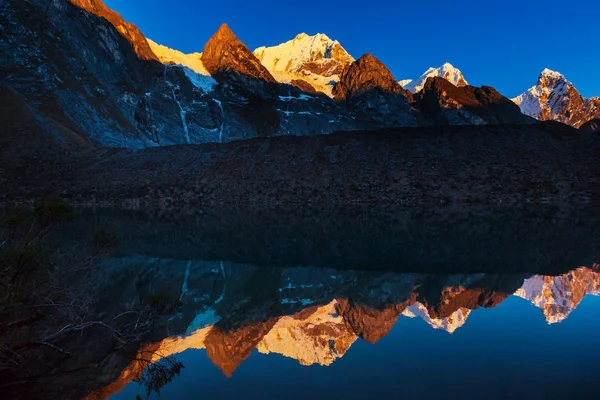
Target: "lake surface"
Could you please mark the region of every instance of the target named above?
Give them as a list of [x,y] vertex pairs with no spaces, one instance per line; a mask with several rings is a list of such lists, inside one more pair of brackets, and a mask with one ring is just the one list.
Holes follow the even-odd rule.
[[161,399],[203,398],[210,399],[521,398],[597,398],[600,369],[600,256],[596,214],[537,210],[436,213],[396,211],[346,212],[253,213],[155,214],[136,212],[108,212],[84,213],[65,235],[66,241],[83,240],[99,227],[115,229],[121,241],[103,268],[101,305],[115,313],[129,309],[141,298],[153,293],[167,293],[181,302],[181,308],[137,348],[137,356],[100,365],[104,384],[94,394],[95,398],[132,399],[145,394],[145,387],[137,382],[149,367],[139,359],[160,363],[166,359],[183,363],[182,373],[160,389]]

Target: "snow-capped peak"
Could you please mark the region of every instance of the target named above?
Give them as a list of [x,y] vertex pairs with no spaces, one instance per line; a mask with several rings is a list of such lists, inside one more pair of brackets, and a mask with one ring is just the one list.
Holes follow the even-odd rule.
[[428,77],[441,77],[447,80],[456,86],[467,86],[468,84],[461,71],[449,63],[445,63],[441,66],[436,68],[431,67],[416,80],[403,80],[399,82],[404,88],[414,93],[419,92],[424,86]]
[[[311,40],[324,41],[330,42],[331,40],[326,34],[318,33],[314,35],[309,35],[306,33],[302,32],[297,35],[292,41],[296,42],[300,42],[307,39]],[[333,41],[336,42],[338,41]]]
[[558,72],[545,68],[541,73],[539,77],[537,82],[537,86],[548,89],[552,89],[557,88],[561,85],[570,85],[571,83],[566,79],[564,75]]
[[337,40],[330,39],[327,35],[320,33],[311,36],[305,33],[300,33],[294,39],[273,47],[259,47],[254,52],[255,55],[267,69],[272,72],[297,72],[301,70],[304,64],[311,62],[316,62],[326,59],[332,59],[345,64],[355,61],[340,44]]
[[512,100],[520,107],[522,113],[540,120],[555,120],[572,126],[578,128],[589,120],[600,117],[600,98],[584,98],[566,78],[563,74],[546,68],[541,73],[538,78],[536,85]]
[[520,106],[522,113],[538,119],[542,118],[544,113],[548,114],[546,119],[555,119],[558,115],[564,106],[562,103],[569,90],[572,85],[561,73],[545,68],[538,77],[537,84],[516,98],[512,99],[516,104]]
[[551,70],[547,68],[545,68],[542,72],[540,76],[543,77],[550,77],[558,79],[563,78],[564,78],[564,75],[563,75],[559,72]]
[[280,82],[289,83],[295,80],[300,80],[308,83],[317,90],[331,96],[332,87],[339,79],[341,72],[355,60],[341,45],[338,41],[330,38],[326,35],[321,33],[310,35],[302,32],[291,40],[276,46],[268,47],[260,47],[255,50],[254,54],[273,76]]

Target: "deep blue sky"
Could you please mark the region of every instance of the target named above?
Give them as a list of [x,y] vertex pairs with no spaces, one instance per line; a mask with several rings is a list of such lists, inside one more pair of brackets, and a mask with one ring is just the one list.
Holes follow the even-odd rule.
[[325,1],[221,0],[217,1],[177,0],[104,0],[107,5],[122,14],[125,19],[136,24],[146,36],[160,43],[185,52],[201,51],[205,43],[222,22],[226,22],[237,35],[251,50],[262,45],[275,45],[291,39],[301,31],[309,34],[324,33],[337,40],[356,58],[366,52],[372,53],[388,66],[397,79],[416,78],[431,66],[438,66],[447,61],[460,68],[471,85],[492,85],[511,98],[534,85],[539,74],[546,67],[563,73],[584,96],[600,96],[600,60],[598,24],[597,16],[600,10],[596,0],[498,0],[360,1],[329,0]]

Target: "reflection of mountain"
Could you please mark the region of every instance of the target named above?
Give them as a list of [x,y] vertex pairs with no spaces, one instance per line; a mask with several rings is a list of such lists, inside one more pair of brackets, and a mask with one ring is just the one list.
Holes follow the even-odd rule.
[[[453,333],[465,324],[473,309],[496,307],[512,293],[529,300],[542,309],[549,322],[558,322],[566,318],[586,294],[600,294],[600,271],[583,267],[560,276],[493,275],[487,274],[451,275],[404,274],[333,270],[320,268],[266,268],[228,263],[154,260],[145,261],[120,259],[116,264],[121,269],[130,262],[136,266],[139,276],[133,279],[138,283],[150,276],[160,279],[145,284],[168,291],[182,299],[185,305],[182,311],[172,318],[173,328],[183,333],[142,346],[136,358],[155,362],[164,357],[178,354],[190,349],[204,349],[212,362],[228,377],[256,350],[264,355],[273,353],[297,360],[302,365],[330,365],[345,355],[359,338],[373,344],[387,335],[400,317],[411,318],[419,317],[432,327]],[[117,379],[94,396],[102,398],[119,391],[127,384],[141,375],[144,369],[143,363],[135,361],[124,368]]]
[[[171,261],[152,259],[145,264],[135,260],[119,260],[121,271],[128,262],[134,262],[139,274],[131,285],[141,291],[140,280],[149,286],[166,291],[182,299],[184,306],[181,312],[172,318],[171,332],[182,332],[174,336],[157,340],[140,348],[137,358],[154,361],[192,349],[204,349],[212,362],[227,376],[232,376],[239,365],[255,351],[264,354],[274,353],[296,360],[302,365],[330,365],[345,355],[359,338],[374,344],[388,334],[399,318],[421,318],[432,327],[452,333],[464,325],[472,310],[497,306],[512,293],[528,299],[543,309],[548,321],[555,322],[564,319],[586,294],[600,294],[600,273],[591,268],[581,268],[560,276],[495,275],[485,274],[455,275],[404,274],[333,270],[320,268],[269,268],[214,262]],[[119,390],[142,373],[144,368],[138,361],[123,368],[118,379],[95,395],[102,397]],[[148,276],[159,278],[154,282],[147,283]]]
[[452,333],[464,325],[471,311],[470,309],[464,308],[460,308],[449,316],[445,318],[431,318],[428,313],[426,308],[420,303],[417,303],[404,309],[403,315],[410,318],[420,317],[432,327],[435,329],[443,329],[450,333]]
[[536,275],[526,280],[523,285],[515,294],[515,295],[527,300],[536,306],[542,309],[544,315],[549,324],[558,323],[566,319],[570,313],[574,310],[586,295],[600,295],[600,273],[599,271],[583,267],[569,272],[569,273],[557,277]]
[[269,332],[257,345],[257,350],[262,354],[277,353],[297,360],[303,365],[330,365],[338,358],[343,356],[350,347],[358,338],[356,334],[336,311],[338,301],[335,300],[321,307],[310,307],[292,316],[282,316]]

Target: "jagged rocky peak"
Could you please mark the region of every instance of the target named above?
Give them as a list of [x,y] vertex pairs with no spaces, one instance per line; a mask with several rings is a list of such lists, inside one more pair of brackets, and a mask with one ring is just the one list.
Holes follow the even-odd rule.
[[273,77],[254,55],[237,37],[232,31],[227,24],[222,24],[214,35],[209,39],[204,48],[202,55],[202,61],[209,73],[218,79],[225,74],[230,75],[239,75],[269,82],[276,82]]
[[135,52],[141,59],[148,60],[159,60],[150,47],[145,37],[139,29],[134,25],[128,22],[124,21],[120,14],[112,10],[105,5],[102,0],[68,0],[73,4],[96,16],[104,18],[114,26],[121,35],[127,39],[132,46]]
[[538,79],[537,85],[542,86],[549,88],[555,88],[561,85],[565,85],[569,83],[563,74],[559,72],[555,71],[545,68],[541,73]]
[[371,54],[367,53],[353,63],[349,65],[341,76],[339,82],[334,86],[333,91],[334,98],[347,100],[372,90],[377,90],[386,93],[401,94],[406,95],[406,92],[400,85],[386,66],[381,61]]
[[399,82],[402,87],[414,93],[416,93],[422,90],[428,78],[439,77],[444,79],[456,86],[460,87],[469,85],[460,70],[449,63],[445,63],[441,66],[436,68],[431,67],[426,71],[416,80],[407,79]]
[[535,122],[530,117],[523,115],[515,104],[492,87],[486,86],[479,87],[467,86],[458,87],[442,77],[428,77],[422,90],[416,95],[422,111],[426,117],[439,124],[463,125],[504,124],[526,124]]
[[523,113],[539,120],[552,120],[561,122],[572,126],[578,128],[588,121],[592,119],[600,117],[600,97],[587,99],[582,96],[573,85],[563,74],[546,68],[541,73],[538,78],[536,85],[512,100],[521,107],[520,108]]

